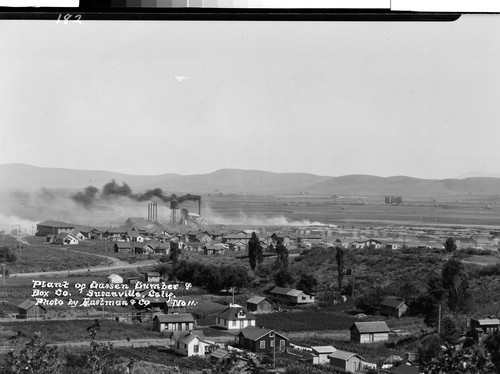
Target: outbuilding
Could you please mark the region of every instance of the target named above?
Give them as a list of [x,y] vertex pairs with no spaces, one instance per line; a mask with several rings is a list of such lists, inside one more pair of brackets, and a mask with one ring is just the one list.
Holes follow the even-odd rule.
[[255,296],[249,299],[248,299],[246,303],[247,307],[248,310],[254,313],[261,313],[272,312],[274,309],[274,302],[264,297],[260,296]]
[[355,353],[339,350],[335,350],[337,351],[332,352],[328,357],[332,366],[340,369],[350,373],[357,373],[362,371],[363,367],[363,363],[364,359],[359,355]]
[[351,341],[358,343],[370,343],[383,341],[387,341],[389,337],[390,330],[385,321],[374,321],[370,322],[354,322],[350,329]]
[[380,303],[380,314],[386,316],[392,317],[399,318],[405,314],[409,309],[404,300],[400,298],[394,297],[388,297]]
[[41,305],[37,305],[35,301],[31,300],[26,300],[18,305],[18,314],[15,318],[22,319],[33,319],[44,318],[46,313],[46,309]]

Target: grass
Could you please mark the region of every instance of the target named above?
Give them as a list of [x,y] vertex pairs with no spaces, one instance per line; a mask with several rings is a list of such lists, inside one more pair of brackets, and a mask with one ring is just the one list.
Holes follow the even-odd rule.
[[[69,341],[86,341],[89,335],[87,329],[94,322],[81,320],[70,320],[66,321],[38,321],[4,322],[0,328],[3,333],[0,337],[0,344],[9,344],[10,340],[5,337],[5,332],[15,332],[20,331],[24,337],[31,337],[34,332],[39,332],[44,340],[50,343],[57,343]],[[100,329],[97,335],[97,340],[120,340],[129,337],[138,339],[145,338],[159,338],[161,333],[151,330],[153,323],[137,324],[130,324],[122,323],[111,320],[102,320],[100,323]]]

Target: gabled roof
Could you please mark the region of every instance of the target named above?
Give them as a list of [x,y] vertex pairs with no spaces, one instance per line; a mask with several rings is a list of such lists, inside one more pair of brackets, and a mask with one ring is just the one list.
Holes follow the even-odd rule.
[[361,356],[355,353],[339,350],[337,350],[327,356],[330,358],[334,358],[344,360],[349,360],[351,357],[356,356],[362,360],[364,360]]
[[380,304],[380,306],[386,306],[395,309],[400,307],[405,304],[404,300],[400,298],[392,297],[387,297],[387,298],[383,300]]
[[253,326],[249,326],[241,330],[241,332],[237,335],[241,335],[247,339],[255,341],[267,335],[272,332],[274,332],[285,339],[288,340],[288,338],[272,330],[265,329]]
[[319,354],[321,354],[331,353],[337,350],[332,346],[311,346],[312,351]]
[[484,319],[474,319],[472,320],[476,320],[480,326],[487,325],[500,325],[500,320],[495,318],[486,318]]
[[[18,308],[25,310],[29,310],[31,308],[35,305],[36,305],[36,302],[32,300],[25,300],[25,301],[18,305]],[[42,306],[40,305],[38,306],[44,310],[46,309]]]
[[191,314],[187,313],[185,314],[158,314],[152,319],[157,319],[161,323],[168,323],[187,322],[193,322],[194,324],[194,318]]
[[389,332],[390,330],[385,321],[373,321],[371,322],[354,322],[350,329],[352,330],[355,326],[357,328],[360,333],[370,333]]
[[115,242],[114,245],[115,246],[118,248],[120,248],[131,249],[133,244],[130,242]]
[[283,295],[297,297],[304,293],[303,291],[290,288],[274,287],[270,292],[274,294],[278,294]]
[[266,300],[271,303],[273,303],[272,301],[264,297],[260,296],[254,296],[246,301],[248,302],[246,303],[254,304],[258,304],[265,300]]
[[[222,318],[228,320],[243,320],[241,319],[250,320],[254,320],[257,318],[248,312],[246,308],[242,307],[229,307],[216,315],[215,317],[218,318]],[[241,310],[245,315],[245,317],[238,317],[238,312],[239,314]]]

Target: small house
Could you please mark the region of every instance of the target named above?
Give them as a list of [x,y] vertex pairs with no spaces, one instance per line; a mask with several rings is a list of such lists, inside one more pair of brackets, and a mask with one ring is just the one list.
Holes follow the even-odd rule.
[[194,318],[191,314],[188,313],[184,314],[157,314],[153,319],[153,329],[160,332],[165,331],[192,331],[194,327]]
[[216,326],[220,327],[227,330],[237,330],[242,329],[248,326],[255,326],[256,322],[256,318],[246,310],[246,308],[239,306],[231,306],[216,315]]
[[79,241],[77,237],[76,237],[72,234],[68,234],[64,236],[63,240],[63,244],[66,245],[78,245],[79,243]]
[[18,305],[18,315],[15,316],[19,319],[44,318],[46,313],[46,309],[41,305],[37,305],[35,301],[31,300],[27,300]]
[[146,272],[145,274],[144,272],[145,278],[145,282],[148,283],[159,283],[160,281],[160,273],[156,272]]
[[134,251],[133,244],[129,242],[116,242],[114,245],[114,251],[115,253],[130,254],[134,253]]
[[221,348],[219,348],[215,350],[210,354],[210,359],[212,363],[223,363],[228,361],[231,359],[231,355],[229,351],[225,349]]
[[124,282],[124,278],[116,274],[111,274],[107,279],[109,284],[123,284]]
[[303,305],[313,303],[315,302],[314,296],[308,295],[303,292],[304,291],[289,288],[275,287],[270,292],[270,297],[273,301],[281,303],[288,305]]
[[248,310],[254,313],[263,313],[270,312],[274,311],[274,303],[270,300],[264,297],[260,296],[254,296],[246,301],[246,305]]
[[187,332],[183,332],[179,334],[175,334],[171,337],[175,340],[174,346],[174,350],[177,354],[188,357],[195,356],[201,356],[210,355],[214,350],[218,348],[215,342],[206,340],[204,336],[202,331],[189,331]]
[[475,318],[471,318],[470,325],[470,329],[475,341],[479,341],[483,338],[485,334],[487,335],[492,334],[500,330],[500,320],[496,318],[487,318],[481,319]]
[[337,351],[332,352],[328,357],[330,361],[330,365],[334,367],[345,371],[351,373],[357,373],[363,371],[363,363],[364,359],[359,355],[355,353],[339,350],[335,350]]
[[312,346],[311,348],[313,357],[312,359],[312,363],[315,364],[322,364],[329,363],[329,358],[328,356],[336,350],[333,346]]
[[370,322],[356,322],[351,326],[350,331],[351,336],[350,340],[357,343],[370,343],[383,341],[387,341],[389,338],[389,332],[390,330],[385,321],[374,321]]
[[274,331],[253,326],[245,327],[235,338],[236,342],[237,343],[244,348],[256,353],[279,351],[287,351],[289,346],[289,339],[282,334]]
[[398,318],[402,316],[407,312],[409,308],[405,303],[403,299],[395,297],[389,297],[385,299],[380,303],[380,314],[386,316]]

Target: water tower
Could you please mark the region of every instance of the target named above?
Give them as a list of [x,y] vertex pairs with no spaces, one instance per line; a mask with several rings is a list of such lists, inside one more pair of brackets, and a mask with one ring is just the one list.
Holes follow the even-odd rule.
[[178,223],[179,219],[179,202],[176,200],[171,200],[170,203],[170,208],[171,212],[170,219],[170,225],[174,226]]

